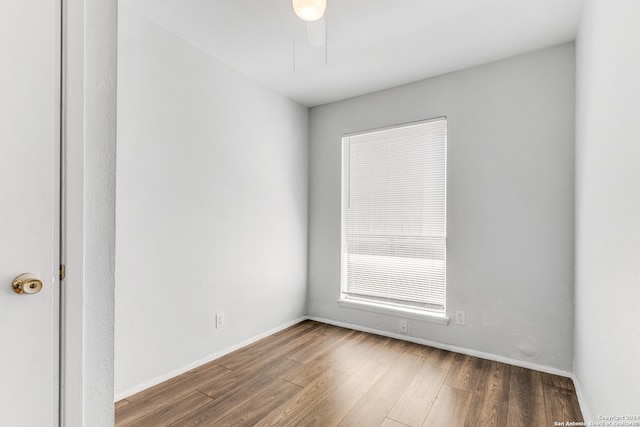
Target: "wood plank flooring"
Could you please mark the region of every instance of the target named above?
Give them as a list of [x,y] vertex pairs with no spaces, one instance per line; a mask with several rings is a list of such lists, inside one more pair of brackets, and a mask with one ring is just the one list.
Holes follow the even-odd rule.
[[116,426],[180,426],[261,426],[419,427],[476,426],[553,426],[554,422],[583,421],[573,385],[570,379],[411,343],[310,321],[305,321],[121,401],[115,403]]

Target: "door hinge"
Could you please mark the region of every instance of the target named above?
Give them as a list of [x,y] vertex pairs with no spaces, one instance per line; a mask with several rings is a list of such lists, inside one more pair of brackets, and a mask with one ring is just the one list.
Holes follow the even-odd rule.
[[66,276],[66,266],[63,264],[61,264],[59,268],[59,278],[60,280],[64,280]]

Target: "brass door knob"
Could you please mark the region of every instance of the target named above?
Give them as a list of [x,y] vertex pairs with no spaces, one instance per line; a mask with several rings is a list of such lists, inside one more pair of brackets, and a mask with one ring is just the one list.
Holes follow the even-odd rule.
[[43,286],[43,282],[39,276],[35,274],[31,273],[25,273],[18,276],[13,280],[12,285],[15,292],[19,294],[34,294],[38,293],[42,290]]

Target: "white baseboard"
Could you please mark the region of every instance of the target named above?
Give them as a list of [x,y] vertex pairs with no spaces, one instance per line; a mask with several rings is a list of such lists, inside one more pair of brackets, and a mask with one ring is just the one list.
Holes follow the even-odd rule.
[[144,382],[121,392],[115,394],[115,402],[124,399],[137,393],[190,370],[219,358],[223,356],[278,332],[303,321],[309,319],[305,316],[303,316],[260,334],[245,340],[237,344],[217,352],[195,361],[185,366],[179,368],[155,378]]
[[444,344],[410,336],[375,329],[322,318],[316,317],[309,317],[310,320],[355,330],[389,337],[428,346],[485,359],[542,372],[565,377],[572,378],[572,373],[562,370],[521,360],[512,359],[507,357],[456,346]]
[[589,408],[586,398],[582,390],[581,384],[574,372],[572,375],[572,379],[576,390],[576,394],[580,408],[584,421],[588,423],[596,421],[598,420],[594,420],[588,408]]

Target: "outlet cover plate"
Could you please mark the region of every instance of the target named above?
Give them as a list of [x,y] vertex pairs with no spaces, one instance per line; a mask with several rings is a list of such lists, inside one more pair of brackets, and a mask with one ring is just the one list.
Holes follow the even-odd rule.
[[456,311],[456,324],[459,325],[463,326],[466,325],[466,315],[464,311]]
[[398,331],[403,334],[408,334],[408,321],[405,319],[400,319],[398,325]]
[[217,313],[215,316],[215,325],[216,329],[219,329],[223,327],[224,325],[224,314],[222,313]]

